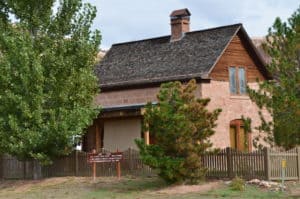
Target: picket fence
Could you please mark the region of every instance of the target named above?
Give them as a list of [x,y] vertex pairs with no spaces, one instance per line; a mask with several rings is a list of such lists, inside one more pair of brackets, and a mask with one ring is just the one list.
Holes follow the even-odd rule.
[[[282,160],[286,160],[285,177],[286,180],[300,180],[300,147],[287,151],[279,151],[266,148],[262,150],[250,152],[240,152],[230,148],[224,149],[217,153],[203,155],[200,161],[202,162],[203,166],[207,168],[207,178],[229,179],[238,176],[247,179],[253,179],[280,180],[282,176]],[[70,176],[92,176],[92,166],[87,161],[87,153],[78,151],[74,151],[70,155],[58,158],[54,160],[52,165],[42,167],[42,176],[45,178],[49,177]],[[8,155],[2,155],[0,158],[0,178],[5,179],[33,179],[33,161],[20,161],[13,157]],[[121,167],[122,175],[132,175],[136,176],[140,175],[152,176],[157,174],[158,172],[143,164],[138,151],[129,148],[128,150],[123,151],[123,158],[121,161]],[[97,163],[97,176],[116,176],[116,163]]]

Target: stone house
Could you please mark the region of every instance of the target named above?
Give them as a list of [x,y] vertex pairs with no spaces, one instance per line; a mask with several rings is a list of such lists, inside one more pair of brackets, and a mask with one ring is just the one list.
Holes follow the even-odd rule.
[[87,131],[83,138],[83,150],[88,151],[94,148],[98,149],[103,148],[110,150],[124,150],[130,147],[135,148],[134,138],[144,138],[146,142],[151,142],[148,132],[142,132],[143,108],[147,102],[157,103],[156,97],[161,83],[172,81],[186,82],[193,78],[197,81],[196,96],[203,98],[211,98],[209,109],[221,108],[222,112],[219,117],[215,135],[211,139],[215,147],[223,148],[229,146],[242,150],[252,150],[252,140],[257,131],[250,133],[245,132],[241,116],[252,118],[252,127],[258,126],[260,122],[257,106],[250,99],[246,91],[246,85],[257,88],[257,80],[262,81],[271,79],[265,67],[265,62],[249,37],[242,24],[236,24],[196,31],[190,31],[190,13],[188,9],[174,10],[170,15],[171,25],[171,35],[123,43],[114,44],[97,66],[95,71],[100,81],[101,93],[95,98],[95,103],[103,107],[102,112]]

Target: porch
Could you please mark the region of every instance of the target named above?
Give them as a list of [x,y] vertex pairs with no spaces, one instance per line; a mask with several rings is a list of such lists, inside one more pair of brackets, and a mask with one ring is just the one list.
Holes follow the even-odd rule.
[[92,125],[87,129],[86,133],[83,137],[82,142],[82,151],[89,152],[95,149],[99,151],[103,148],[112,151],[123,151],[129,148],[136,149],[138,148],[133,140],[143,138],[148,145],[150,140],[149,136],[149,132],[143,132],[142,128],[144,108],[145,104],[134,104],[136,105],[122,106],[106,107],[102,109],[101,113],[98,118],[94,120]]

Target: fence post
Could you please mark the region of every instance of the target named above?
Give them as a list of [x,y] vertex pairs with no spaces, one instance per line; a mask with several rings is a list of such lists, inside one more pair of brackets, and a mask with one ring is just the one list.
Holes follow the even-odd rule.
[[42,178],[42,168],[40,162],[38,160],[34,159],[33,162],[33,178],[34,180],[38,180]]
[[269,182],[271,175],[271,170],[270,166],[271,168],[270,161],[270,149],[267,147],[265,147],[264,150],[264,161],[265,169],[264,167],[265,171],[265,176],[266,180],[268,180]]
[[0,154],[0,179],[4,178],[3,177],[3,156],[4,155]]
[[231,149],[232,148],[228,147],[226,148],[227,164],[227,168],[228,178],[232,178],[234,177],[233,174],[233,165]]
[[132,150],[130,146],[129,148],[128,151],[129,149],[128,154],[129,168],[130,174],[133,174],[131,173],[132,171]]
[[298,147],[296,148],[297,156],[297,167],[298,179],[300,182],[300,147]]
[[23,179],[26,179],[26,160],[23,160]]
[[78,172],[79,168],[78,163],[78,150],[75,150],[75,154],[74,152],[75,158],[75,176],[78,176]]

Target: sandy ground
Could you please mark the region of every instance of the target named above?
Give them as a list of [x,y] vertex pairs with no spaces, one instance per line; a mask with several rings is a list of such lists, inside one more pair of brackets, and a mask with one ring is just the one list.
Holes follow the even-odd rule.
[[195,192],[202,193],[215,189],[222,187],[223,184],[222,181],[215,181],[211,182],[207,182],[203,184],[197,185],[181,185],[173,186],[157,191],[158,193],[169,194],[182,194]]

